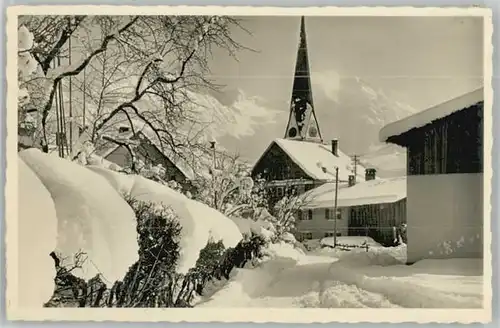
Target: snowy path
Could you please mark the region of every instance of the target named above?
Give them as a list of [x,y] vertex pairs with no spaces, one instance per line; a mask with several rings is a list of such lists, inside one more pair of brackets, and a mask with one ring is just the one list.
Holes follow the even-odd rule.
[[332,265],[337,260],[330,257],[322,256],[306,256],[295,266],[286,268],[279,272],[273,277],[269,277],[269,271],[274,271],[268,267],[260,269],[241,269],[238,273],[238,278],[230,281],[225,287],[210,298],[197,306],[204,307],[227,306],[236,307],[270,307],[274,308],[307,307],[326,307],[330,308],[345,307],[355,308],[364,307],[398,307],[387,300],[383,295],[362,290],[356,286],[343,283],[339,281],[328,279]]
[[325,258],[324,263],[304,264],[299,264],[295,267],[283,271],[279,276],[275,277],[260,295],[254,300],[258,302],[264,300],[268,303],[270,298],[274,298],[276,304],[280,304],[280,301],[288,298],[290,300],[282,304],[291,303],[294,307],[312,307],[316,308],[320,307],[335,308],[346,307],[350,308],[371,307],[398,307],[387,300],[384,295],[367,291],[359,288],[353,284],[347,284],[337,280],[331,280],[330,275],[332,268],[332,258]]
[[393,307],[462,308],[481,307],[482,295],[482,277],[473,275],[455,276],[441,272],[431,274],[409,271],[407,266],[382,267],[378,266],[359,267],[347,267],[336,259],[331,257],[306,255],[294,263],[280,262],[271,262],[258,269],[239,269],[224,287],[197,305],[201,307],[241,307],[294,308],[298,307],[331,308],[389,308]]

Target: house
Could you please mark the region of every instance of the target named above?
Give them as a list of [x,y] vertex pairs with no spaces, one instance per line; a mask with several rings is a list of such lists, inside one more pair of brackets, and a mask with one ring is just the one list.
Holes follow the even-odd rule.
[[[309,190],[331,181],[335,180],[335,168],[339,167],[339,181],[346,183],[349,181],[349,176],[354,176],[352,162],[351,158],[339,150],[337,140],[333,141],[331,147],[322,143],[318,143],[285,139],[274,139],[253,167],[252,174],[253,177],[260,177],[268,182],[268,186],[272,193],[277,197],[282,197],[288,189],[297,194],[301,194]],[[365,179],[361,174],[357,174],[357,179]],[[358,169],[363,169],[359,164]]]
[[[366,169],[365,181],[355,184],[343,183],[338,185],[337,198],[337,211],[334,216],[335,190],[335,183],[330,182],[307,192],[301,196],[301,205],[298,212],[295,230],[297,240],[314,239],[320,239],[324,237],[339,236],[369,236],[382,245],[390,246],[394,244],[396,229],[406,222],[406,177],[400,177],[384,179],[376,178],[374,169]],[[335,227],[334,217],[337,221]]]
[[354,166],[350,157],[339,149],[339,140],[333,140],[325,144],[323,140],[314,107],[310,77],[304,17],[301,17],[299,46],[290,103],[290,111],[284,137],[273,140],[258,160],[253,167],[251,175],[255,179],[259,177],[266,180],[271,204],[288,193],[300,194],[335,179],[335,168],[339,167],[339,181],[348,182],[350,177],[355,180],[364,178],[362,171],[363,167],[354,161]]
[[192,181],[196,178],[193,168],[186,163],[180,156],[169,150],[164,147],[160,147],[141,129],[136,127],[135,131],[131,130],[130,124],[120,124],[116,126],[117,131],[109,134],[113,137],[105,136],[104,141],[96,150],[96,154],[101,157],[124,168],[131,166],[132,156],[126,145],[129,143],[134,143],[134,153],[136,160],[140,160],[147,165],[155,166],[160,165],[165,169],[165,174],[164,179],[167,181],[175,181],[181,185],[185,190],[193,191]]
[[387,125],[380,132],[380,140],[407,148],[407,214],[408,262],[412,263],[424,258],[481,258],[483,254],[482,236],[484,215],[483,210],[483,88],[471,92],[433,107],[414,115]]

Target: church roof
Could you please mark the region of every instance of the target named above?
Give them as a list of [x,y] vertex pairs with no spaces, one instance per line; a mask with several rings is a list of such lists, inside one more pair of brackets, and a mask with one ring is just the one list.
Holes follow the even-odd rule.
[[[407,195],[406,177],[395,177],[397,178],[379,179],[367,181],[362,181],[351,187],[346,184],[339,185],[337,200],[337,206],[345,207],[378,204],[393,203],[405,198]],[[326,183],[305,193],[301,197],[304,203],[302,208],[330,208],[334,206],[335,188],[335,183]]]
[[292,91],[290,106],[290,112],[285,134],[285,138],[300,140],[306,140],[320,142],[322,138],[316,115],[314,109],[308,54],[304,17],[301,17],[299,45],[297,52],[297,56]]
[[[339,167],[339,180],[344,181],[348,181],[348,176],[352,174],[352,159],[340,150],[338,150],[338,156],[334,155],[331,150],[331,146],[319,143],[278,138],[273,141],[264,153],[261,158],[264,157],[268,150],[275,144],[279,146],[288,156],[295,163],[308,175],[315,180],[331,180],[335,178],[335,167]],[[364,179],[364,167],[358,164],[358,179]],[[326,172],[322,169],[326,167]]]

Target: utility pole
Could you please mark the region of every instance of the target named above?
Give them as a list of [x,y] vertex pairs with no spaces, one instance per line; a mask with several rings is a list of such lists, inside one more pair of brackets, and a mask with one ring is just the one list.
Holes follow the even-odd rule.
[[212,182],[213,193],[214,203],[214,208],[217,209],[217,203],[216,184],[216,180],[215,182],[216,176],[216,143],[215,141],[211,141],[210,143],[213,150],[213,163]]
[[337,245],[337,213],[338,193],[338,177],[339,169],[340,168],[336,167],[335,172],[335,189],[334,208],[334,214],[333,212],[334,218],[334,247],[338,246]]
[[[69,154],[73,154],[73,121],[72,100],[72,76],[70,76],[69,79],[69,124],[70,122],[69,129],[69,147],[68,152]],[[69,55],[68,62],[69,60],[69,64],[71,67],[72,61],[72,57],[71,55],[72,51],[71,36],[70,36],[68,41]],[[69,18],[68,23],[68,27],[70,30],[71,26],[71,22]]]

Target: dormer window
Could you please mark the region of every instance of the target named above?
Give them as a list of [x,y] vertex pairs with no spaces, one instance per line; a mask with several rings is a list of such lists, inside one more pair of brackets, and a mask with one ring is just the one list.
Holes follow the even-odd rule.
[[130,128],[126,126],[120,126],[119,129],[119,133],[125,133],[130,131]]

